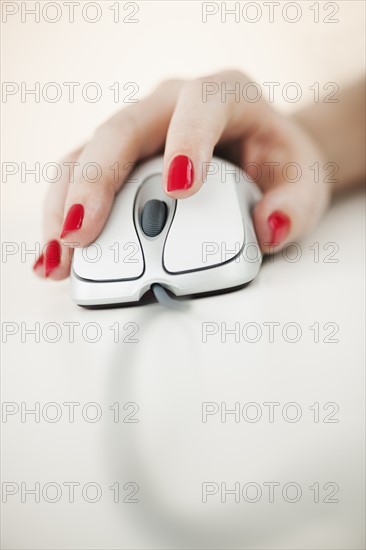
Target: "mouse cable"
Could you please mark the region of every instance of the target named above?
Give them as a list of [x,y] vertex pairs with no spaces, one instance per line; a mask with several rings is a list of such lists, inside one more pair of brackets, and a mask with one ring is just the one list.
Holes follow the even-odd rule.
[[162,305],[171,309],[182,309],[186,308],[187,304],[179,301],[171,297],[170,295],[164,287],[157,283],[151,284],[151,289],[157,301]]

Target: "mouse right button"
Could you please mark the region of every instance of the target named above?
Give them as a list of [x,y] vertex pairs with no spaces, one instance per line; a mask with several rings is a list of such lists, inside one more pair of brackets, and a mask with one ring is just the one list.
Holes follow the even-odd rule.
[[210,176],[199,191],[191,197],[177,201],[175,216],[168,233],[164,250],[163,261],[165,269],[171,273],[177,273],[208,268],[227,262],[239,254],[244,244],[244,226],[234,178],[228,177],[223,183],[220,177]]

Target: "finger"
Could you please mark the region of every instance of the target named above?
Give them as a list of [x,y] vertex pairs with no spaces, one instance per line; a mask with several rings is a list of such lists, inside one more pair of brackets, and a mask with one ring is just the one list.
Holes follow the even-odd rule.
[[319,220],[329,201],[329,195],[325,187],[314,186],[310,181],[299,185],[293,185],[285,183],[265,193],[262,199],[255,207],[253,213],[254,224],[259,244],[263,253],[272,253],[281,249],[290,243],[298,243],[302,236],[313,228]]
[[93,138],[82,151],[75,169],[74,177],[69,186],[65,203],[64,222],[62,227],[61,238],[64,243],[74,243],[74,246],[84,246],[96,239],[105,224],[115,196],[136,162],[162,149],[178,91],[181,85],[181,81],[171,81],[162,85],[149,97],[120,111],[97,130]]
[[69,172],[68,168],[72,163],[76,162],[83,148],[79,148],[66,157],[61,161],[60,166],[62,171],[60,180],[49,187],[46,197],[44,208],[43,224],[44,244],[41,254],[33,266],[34,272],[39,276],[43,278],[48,277],[55,280],[59,280],[68,276],[70,269],[72,254],[72,248],[63,246],[59,239],[63,216],[65,200],[67,193],[69,182]]
[[263,252],[268,253],[279,250],[291,242],[297,243],[301,237],[315,226],[329,203],[330,193],[330,188],[326,181],[326,175],[320,168],[319,175],[316,179],[311,168],[315,165],[322,167],[325,162],[316,147],[302,131],[287,121],[276,122],[276,129],[271,134],[270,152],[266,152],[266,147],[259,148],[248,142],[247,158],[251,160],[252,170],[247,170],[264,192],[263,197],[253,210],[254,223],[259,243]]
[[[206,177],[208,168],[211,161],[214,149],[219,141],[231,140],[244,135],[259,118],[259,114],[264,108],[264,101],[257,104],[248,104],[242,101],[238,103],[235,88],[244,86],[249,80],[242,73],[235,71],[229,71],[220,73],[211,77],[206,77],[195,80],[183,86],[169,126],[164,157],[164,165],[163,180],[166,192],[174,198],[182,198],[190,196],[198,191]],[[223,87],[228,90],[235,90],[223,97],[222,93]]]

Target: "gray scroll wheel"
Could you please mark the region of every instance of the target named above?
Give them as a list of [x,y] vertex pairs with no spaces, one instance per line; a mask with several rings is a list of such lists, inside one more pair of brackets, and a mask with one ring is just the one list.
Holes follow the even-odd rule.
[[148,237],[155,237],[160,234],[164,227],[166,222],[168,212],[166,203],[162,201],[156,199],[152,199],[147,202],[144,207],[142,211],[141,218],[141,225],[144,232]]

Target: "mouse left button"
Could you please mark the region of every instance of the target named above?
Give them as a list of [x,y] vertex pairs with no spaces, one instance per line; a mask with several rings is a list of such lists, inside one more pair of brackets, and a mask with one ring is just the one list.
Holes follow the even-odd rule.
[[73,261],[73,270],[77,277],[92,281],[111,281],[135,279],[141,277],[144,271],[144,260],[141,245],[136,230],[133,218],[133,196],[129,197],[124,189],[123,192],[118,194],[107,222],[101,233],[95,241],[88,246],[75,249]]

